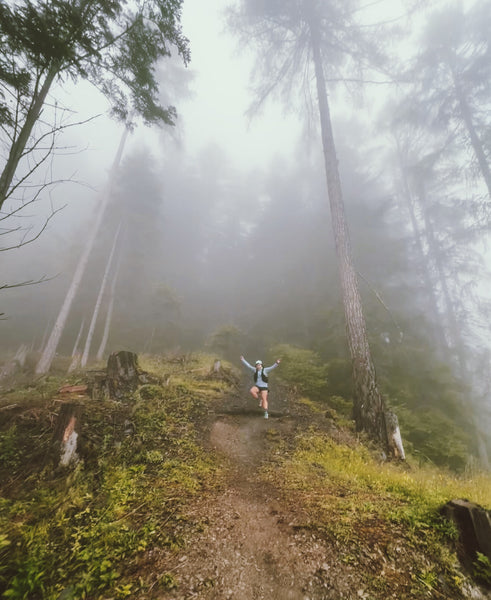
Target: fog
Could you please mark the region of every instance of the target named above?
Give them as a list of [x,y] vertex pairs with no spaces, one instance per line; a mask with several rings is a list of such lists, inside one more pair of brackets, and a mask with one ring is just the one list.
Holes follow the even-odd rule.
[[[209,351],[236,362],[240,353],[252,358],[272,356],[273,348],[286,344],[316,351],[323,361],[348,360],[343,307],[320,134],[314,71],[300,65],[303,87],[292,84],[289,95],[273,93],[253,116],[248,112],[256,97],[251,86],[270,66],[228,26],[224,11],[231,1],[184,0],[182,28],[190,43],[191,61],[186,69],[176,55],[158,66],[162,101],[177,106],[177,126],[147,127],[136,117],[116,170],[112,168],[125,126],[109,116],[110,105],[98,90],[86,82],[63,81],[52,90],[45,117],[55,104],[78,126],[62,131],[49,167],[49,176],[58,182],[8,224],[9,236],[3,236],[2,277],[0,284],[0,352],[7,358],[23,344],[40,353],[56,320],[104,199],[109,202],[56,351],[59,357],[72,355],[79,331],[81,352],[99,294],[101,301],[88,363],[94,362],[108,323],[109,333],[104,355],[120,349],[151,353]],[[339,85],[342,61],[330,71],[327,83],[334,136],[353,254],[373,356],[386,393],[400,400],[401,394],[391,377],[406,366],[411,373],[443,368],[468,387],[475,410],[489,416],[489,194],[464,126],[451,108],[435,104],[446,83],[431,76],[433,33],[457,5],[449,2],[430,2],[412,11],[409,2],[378,1],[360,9],[358,19],[366,28],[384,21],[391,60],[376,75],[360,73],[372,82],[361,86],[352,75]],[[470,102],[489,166],[489,81],[477,81]],[[485,11],[483,2],[461,2],[465,14],[475,7]],[[23,243],[46,225],[44,231],[32,243]],[[114,243],[114,260],[107,264]],[[21,284],[47,279],[33,286]],[[471,53],[462,49],[462,61]],[[112,302],[112,319],[106,319]]]

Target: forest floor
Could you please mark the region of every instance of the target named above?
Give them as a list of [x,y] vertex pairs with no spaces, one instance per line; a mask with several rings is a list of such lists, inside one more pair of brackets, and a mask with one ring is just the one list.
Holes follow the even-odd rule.
[[[158,598],[218,600],[354,600],[446,598],[450,600],[467,597],[479,600],[491,597],[474,587],[466,596],[446,585],[444,581],[427,583],[417,579],[424,570],[420,567],[427,559],[421,556],[414,560],[419,551],[410,545],[398,526],[388,527],[385,518],[370,517],[364,525],[352,527],[356,543],[334,539],[316,520],[315,516],[302,501],[302,495],[290,494],[274,483],[275,477],[264,477],[264,473],[273,473],[284,455],[294,447],[296,437],[312,428],[321,429],[333,436],[338,443],[358,444],[355,433],[333,426],[324,413],[313,414],[311,408],[293,399],[280,398],[281,391],[274,396],[270,406],[269,419],[264,419],[263,412],[242,385],[243,394],[228,399],[211,414],[206,445],[221,456],[226,465],[226,481],[224,486],[214,494],[196,502],[186,515],[190,519],[202,523],[201,529],[183,551],[173,555],[171,572],[179,583],[175,588],[158,594]],[[332,494],[351,495],[348,489],[326,491],[327,503]],[[333,520],[340,518],[333,505]],[[360,500],[354,496],[355,505]]]
[[[285,504],[279,491],[262,481],[259,475],[261,466],[273,460],[276,444],[270,442],[279,434],[287,435],[293,426],[289,418],[271,418],[266,421],[258,410],[257,415],[242,415],[224,416],[216,420],[211,427],[209,444],[226,458],[229,464],[226,488],[214,498],[209,498],[193,507],[196,514],[205,519],[206,526],[203,532],[193,540],[193,544],[180,559],[174,571],[179,580],[179,589],[168,597],[185,598],[216,598],[246,600],[272,598],[276,599],[341,598],[338,584],[345,585],[336,561],[326,555],[326,548],[314,533],[298,524],[303,520],[297,507]],[[364,597],[361,590],[355,597]]]
[[[193,600],[433,600],[488,600],[491,594],[471,580],[457,560],[455,538],[437,509],[454,495],[454,488],[446,487],[447,474],[384,463],[379,452],[354,432],[351,420],[324,403],[301,398],[279,380],[273,383],[268,420],[248,391],[248,382],[230,370],[215,380],[207,358],[187,357],[176,360],[153,359],[151,375],[129,402],[117,402],[82,393],[62,394],[63,385],[86,383],[91,377],[86,373],[0,388],[0,459],[0,554],[0,593],[12,599],[43,600]],[[75,402],[84,407],[82,459],[73,471],[54,471],[47,459],[51,455],[53,433],[61,404]]]

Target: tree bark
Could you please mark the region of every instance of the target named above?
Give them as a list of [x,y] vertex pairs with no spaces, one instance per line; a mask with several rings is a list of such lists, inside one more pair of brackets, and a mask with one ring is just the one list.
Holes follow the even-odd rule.
[[53,436],[54,461],[57,467],[67,467],[78,462],[79,458],[78,450],[79,438],[81,426],[82,406],[77,404],[70,403],[66,403],[61,405]]
[[98,208],[93,227],[80,257],[69,288],[50,336],[35,370],[36,374],[44,374],[48,372],[56,352],[57,347],[64,329],[73,301],[77,293],[96,239],[110,198],[111,187],[116,170],[119,165],[128,133],[128,126],[126,126],[122,136],[116,156],[111,170],[110,179],[103,195],[101,204]]
[[107,373],[106,384],[109,397],[116,399],[122,399],[135,391],[139,383],[137,355],[131,352],[125,351],[121,351],[116,353],[112,353],[109,357],[107,367]]
[[10,188],[16,171],[34,127],[38,119],[46,99],[48,93],[55,78],[59,72],[59,64],[53,63],[48,70],[45,78],[40,90],[34,94],[33,99],[17,138],[11,146],[8,158],[0,177],[0,211],[10,192]]
[[458,554],[461,561],[467,568],[472,568],[474,562],[479,552],[491,560],[491,512],[476,504],[464,499],[454,499],[443,506],[440,511],[444,516],[455,523],[459,532],[459,541]]
[[312,48],[315,71],[328,193],[340,276],[347,332],[348,345],[352,361],[354,390],[354,417],[358,430],[364,430],[384,445],[389,453],[394,454],[388,444],[384,421],[384,403],[378,388],[375,371],[370,352],[366,327],[356,275],[354,268],[340,180],[325,80],[322,63],[317,25],[311,19],[310,26]]

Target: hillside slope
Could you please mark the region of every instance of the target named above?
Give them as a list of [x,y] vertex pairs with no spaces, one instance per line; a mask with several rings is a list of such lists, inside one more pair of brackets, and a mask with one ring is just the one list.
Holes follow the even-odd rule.
[[[196,356],[142,359],[147,381],[125,402],[92,399],[88,394],[64,395],[58,391],[63,383],[80,384],[91,378],[86,372],[68,379],[52,376],[29,386],[13,386],[1,394],[0,452],[4,462],[0,470],[0,590],[6,598],[51,599],[91,598],[180,599],[368,599],[489,598],[491,594],[462,572],[456,557],[456,531],[438,515],[438,506],[455,496],[466,496],[489,507],[491,483],[488,477],[457,478],[439,471],[384,464],[352,431],[351,424],[321,404],[296,396],[274,379],[269,420],[265,420],[235,370],[228,366],[218,378],[210,369],[212,357]],[[68,470],[53,469],[52,437],[60,405],[69,401],[84,407],[79,464]],[[479,571],[483,585],[488,575],[484,562]]]

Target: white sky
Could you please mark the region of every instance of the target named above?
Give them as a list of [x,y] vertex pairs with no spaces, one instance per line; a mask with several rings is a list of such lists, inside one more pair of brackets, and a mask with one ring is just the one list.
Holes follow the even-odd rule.
[[[280,102],[268,101],[261,115],[249,122],[244,114],[252,98],[248,86],[253,59],[238,48],[236,41],[225,30],[223,10],[231,0],[216,0],[209,2],[202,0],[184,0],[182,20],[183,32],[190,39],[191,61],[188,68],[194,77],[190,84],[194,95],[189,99],[171,98],[179,113],[178,125],[185,150],[192,155],[214,143],[224,150],[233,164],[239,168],[248,169],[267,164],[277,154],[291,156],[301,132],[301,126],[294,114],[286,114]],[[56,159],[63,173],[77,169],[81,180],[97,186],[102,184],[109,169],[122,131],[122,125],[104,116],[91,124],[82,126],[69,135],[77,147],[84,150],[75,159],[71,156]],[[61,102],[69,107],[79,106],[80,118],[107,111],[107,104],[98,91],[82,81],[75,88],[64,86]],[[168,151],[162,146],[163,133],[140,126],[130,138],[127,153],[134,144],[147,143],[157,154]],[[388,19],[398,14],[399,0],[381,0],[368,3],[374,19]]]
[[179,110],[182,114],[185,131],[185,141],[190,148],[199,148],[215,142],[226,150],[233,162],[243,166],[257,166],[266,162],[277,153],[289,153],[299,134],[299,123],[293,116],[285,117],[281,107],[269,103],[263,114],[249,124],[244,116],[251,98],[248,88],[249,78],[252,62],[251,58],[240,52],[235,41],[224,31],[223,8],[228,4],[227,0],[208,2],[201,0],[185,0],[183,14],[183,29],[191,44],[191,59],[190,69],[197,74],[193,85],[197,95],[189,102],[179,102]]

